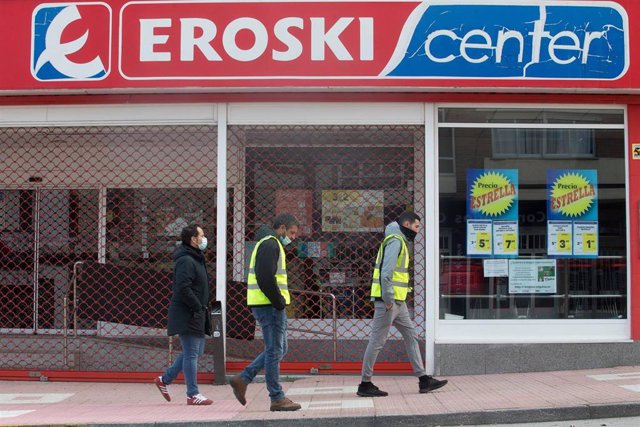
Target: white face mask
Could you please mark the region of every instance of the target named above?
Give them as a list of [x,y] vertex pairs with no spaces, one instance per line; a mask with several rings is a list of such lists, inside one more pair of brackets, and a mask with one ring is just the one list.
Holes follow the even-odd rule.
[[289,237],[285,235],[286,236],[280,236],[280,242],[285,246],[286,246],[292,242],[292,241]]
[[198,248],[202,251],[204,251],[207,247],[208,242],[206,237],[203,237],[201,242],[198,246]]

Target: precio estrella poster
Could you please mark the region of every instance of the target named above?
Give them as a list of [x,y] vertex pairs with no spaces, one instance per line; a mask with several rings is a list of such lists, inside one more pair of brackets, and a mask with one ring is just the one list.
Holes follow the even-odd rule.
[[547,175],[547,250],[549,256],[567,257],[594,258],[598,256],[598,213],[597,170],[589,170],[549,169]]
[[467,169],[467,256],[518,257],[518,170],[512,169]]

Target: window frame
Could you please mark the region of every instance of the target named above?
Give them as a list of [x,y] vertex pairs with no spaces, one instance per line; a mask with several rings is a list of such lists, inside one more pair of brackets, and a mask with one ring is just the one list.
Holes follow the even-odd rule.
[[[630,244],[629,170],[629,152],[625,149],[624,160],[625,173],[626,217],[627,278],[627,317],[623,319],[470,319],[461,320],[440,319],[440,305],[439,274],[434,278],[435,306],[435,321],[434,340],[436,344],[503,343],[528,343],[577,342],[582,343],[626,341],[630,339],[631,330],[630,265],[629,256]],[[453,103],[434,103],[433,122],[435,126],[433,136],[434,154],[437,154],[438,136],[440,128],[534,128],[549,129],[583,128],[596,129],[622,129],[624,133],[624,145],[628,147],[628,114],[627,105],[612,105],[586,104],[576,105],[554,104],[484,104],[479,108],[477,104]],[[512,109],[550,109],[619,110],[623,115],[623,124],[596,124],[505,123],[441,122],[441,109],[495,108],[507,110]],[[440,211],[440,190],[433,195],[436,208],[436,216]],[[440,224],[434,224],[433,229],[439,236]],[[559,159],[567,156],[550,156],[546,158]],[[440,257],[439,250],[435,255],[436,262]]]

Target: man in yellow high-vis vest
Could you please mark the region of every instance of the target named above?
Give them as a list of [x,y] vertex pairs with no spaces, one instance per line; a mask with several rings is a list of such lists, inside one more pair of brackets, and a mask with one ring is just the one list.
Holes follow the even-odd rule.
[[419,392],[424,393],[440,388],[446,384],[448,380],[438,380],[426,374],[415,329],[406,304],[406,299],[410,289],[409,265],[410,255],[407,243],[414,239],[420,228],[420,217],[412,212],[404,212],[399,216],[398,220],[387,225],[384,238],[376,257],[371,288],[371,296],[375,309],[370,339],[363,358],[362,369],[362,381],[358,387],[357,395],[364,397],[379,397],[388,396],[387,392],[381,390],[371,382],[374,364],[388,337],[391,326],[395,326],[403,337],[409,360],[415,374],[419,379]]
[[290,302],[287,279],[285,247],[298,236],[299,223],[294,216],[286,213],[277,216],[274,220],[272,229],[260,236],[260,229],[257,236],[258,241],[251,254],[247,283],[247,304],[251,307],[254,317],[260,325],[263,333],[264,349],[241,373],[229,381],[237,400],[245,406],[247,385],[253,381],[258,372],[264,368],[266,385],[271,401],[270,411],[295,411],[300,409],[301,405],[286,398],[280,383],[280,363],[287,351],[287,314],[285,308]]

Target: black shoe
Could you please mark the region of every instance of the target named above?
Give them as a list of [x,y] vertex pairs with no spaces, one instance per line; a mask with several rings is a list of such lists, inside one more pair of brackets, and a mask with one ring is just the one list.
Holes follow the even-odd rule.
[[444,386],[448,383],[448,380],[439,380],[432,377],[433,376],[424,375],[419,378],[419,393],[426,393],[438,389]]
[[381,397],[388,396],[387,392],[381,390],[371,382],[361,382],[358,387],[357,395],[363,397]]

